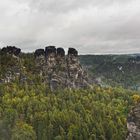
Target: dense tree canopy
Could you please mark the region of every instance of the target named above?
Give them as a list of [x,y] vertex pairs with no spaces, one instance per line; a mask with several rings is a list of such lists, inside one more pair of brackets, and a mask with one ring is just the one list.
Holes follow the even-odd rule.
[[4,140],[10,139],[15,140],[61,140],[65,139],[72,140],[83,140],[87,139],[94,140],[124,140],[127,132],[126,125],[126,118],[129,110],[139,98],[138,93],[127,91],[121,88],[102,88],[96,85],[93,89],[79,90],[71,90],[57,91],[53,93],[49,91],[45,84],[27,85],[28,84],[21,85],[17,82],[10,84],[4,84],[0,86],[0,137]]

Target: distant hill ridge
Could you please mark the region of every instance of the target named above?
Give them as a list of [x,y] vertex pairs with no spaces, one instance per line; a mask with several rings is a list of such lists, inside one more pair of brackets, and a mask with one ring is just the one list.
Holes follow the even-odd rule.
[[82,65],[88,68],[88,72],[90,75],[91,78],[92,76],[94,80],[96,79],[100,79],[100,81],[98,83],[104,86],[122,86],[125,88],[133,89],[136,90],[140,90],[140,59],[139,55],[131,55],[125,54],[127,55],[88,55],[80,56],[80,61]]

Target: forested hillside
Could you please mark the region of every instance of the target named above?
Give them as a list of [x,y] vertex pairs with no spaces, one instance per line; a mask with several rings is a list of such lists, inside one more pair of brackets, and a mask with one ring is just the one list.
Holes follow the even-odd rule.
[[84,65],[89,71],[90,75],[93,77],[94,81],[95,81],[103,86],[122,86],[125,88],[127,88],[135,90],[140,90],[140,55],[138,54],[134,54],[136,55],[86,55],[80,56],[80,60],[83,66]]
[[130,109],[140,98],[136,92],[128,91],[121,88],[102,88],[98,86],[94,86],[93,89],[81,90],[65,90],[57,91],[52,93],[46,86],[42,84],[30,85],[21,85],[18,83],[12,83],[10,84],[4,84],[0,86],[0,138],[3,140],[37,140],[54,140],[52,139],[58,140],[67,139],[71,140],[75,139],[86,140],[84,139],[97,140],[124,140],[126,136],[127,131],[126,124],[126,120],[128,113]]
[[[32,53],[21,53],[17,55],[19,52],[14,47],[14,56],[10,46],[10,53],[1,53],[0,56],[0,139],[3,140],[89,140],[124,140],[127,135],[127,116],[134,105],[140,101],[140,93],[134,90],[124,89],[122,86],[127,83],[139,82],[138,76],[136,82],[136,77],[139,73],[139,60],[134,60],[130,59],[130,56],[80,56],[81,66],[77,58],[77,52],[73,49],[71,49],[76,55],[68,54],[71,56],[66,58],[71,58],[72,62],[70,66],[61,64],[56,61],[57,57],[54,55],[45,56],[39,56],[40,50],[36,53],[37,57]],[[68,86],[61,88],[57,87],[57,88],[50,89],[51,81],[48,85],[47,77],[49,73],[49,80],[52,81],[52,72],[48,73],[52,67],[51,63],[40,63],[43,60],[56,63],[54,71],[57,72],[55,76],[56,80],[64,77],[65,72],[70,73],[69,80]],[[89,72],[90,86],[80,87],[84,80],[88,80],[82,66],[86,67]],[[103,81],[96,83],[96,78],[100,77],[104,77]],[[117,81],[125,78],[128,80],[126,81]],[[130,74],[131,68],[133,72],[131,76]],[[60,79],[60,84],[64,80]],[[70,62],[67,59],[66,62]],[[112,84],[115,87],[111,87]],[[37,63],[39,63],[38,67]]]

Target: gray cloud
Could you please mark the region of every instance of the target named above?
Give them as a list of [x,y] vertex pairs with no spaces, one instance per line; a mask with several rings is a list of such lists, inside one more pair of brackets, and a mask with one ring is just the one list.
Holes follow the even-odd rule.
[[25,51],[33,51],[37,48],[44,47],[48,45],[52,45],[61,46],[65,48],[72,47],[76,47],[80,53],[84,54],[89,53],[131,53],[140,52],[140,27],[139,29],[140,21],[140,1],[138,0],[98,0],[72,0],[68,1],[64,0],[24,0],[6,0],[0,3],[0,20],[1,18],[0,27],[0,47],[7,45],[15,45],[22,48],[24,52]]

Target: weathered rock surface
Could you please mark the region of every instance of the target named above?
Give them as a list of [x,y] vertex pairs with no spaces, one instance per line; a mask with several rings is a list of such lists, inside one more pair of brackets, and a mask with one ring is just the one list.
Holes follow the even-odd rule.
[[37,49],[34,54],[35,57],[38,57],[42,55],[43,55],[44,57],[45,53],[44,49]]
[[[66,56],[63,48],[57,48],[54,46],[48,46],[44,49],[37,49],[34,53],[34,58],[32,59],[28,59],[28,61],[33,61],[32,64],[36,65],[29,72],[24,65],[24,58],[22,61],[22,58],[20,54],[21,50],[20,49],[13,46],[8,46],[6,47],[1,49],[0,52],[0,56],[1,56],[5,59],[6,59],[7,67],[3,70],[5,74],[2,77],[0,74],[0,83],[8,83],[13,81],[17,79],[21,82],[26,82],[27,80],[31,78],[29,76],[33,77],[38,76],[44,84],[49,85],[49,86],[51,90],[69,88],[85,88],[89,86],[88,81],[88,76],[86,72],[85,72],[80,64],[78,57],[78,52],[77,50],[73,48],[69,48],[68,53]],[[30,62],[27,62],[29,66]],[[8,59],[9,62],[7,62]]]
[[127,122],[128,135],[126,139],[127,140],[140,140],[140,103],[136,105],[131,111],[128,117]]
[[[38,74],[41,76],[45,75],[44,74],[44,68],[46,64],[45,55],[45,50],[43,49],[37,49],[34,54],[34,55],[36,62],[36,71],[40,73]],[[40,71],[38,71],[38,70],[39,70]]]
[[69,82],[69,86],[73,88],[77,88],[78,86],[78,88],[82,87],[80,88],[84,87],[83,88],[88,86],[88,82],[86,81],[88,81],[87,74],[84,70],[83,72],[82,66],[81,66],[79,61],[78,58],[78,54],[77,50],[73,48],[69,48],[68,52],[67,61],[68,70]]
[[11,54],[17,56],[20,54],[21,50],[20,48],[16,48],[15,46],[8,46],[1,49],[1,51],[2,54],[8,54],[6,53]]
[[46,81],[50,86],[51,90],[52,90],[60,88],[84,88],[88,86],[89,86],[88,81],[88,77],[87,73],[83,70],[78,59],[78,52],[77,50],[73,48],[69,48],[68,53],[68,55],[65,55],[65,52],[63,48],[57,48],[56,50],[55,46],[49,46],[45,48],[45,53],[42,53],[42,51],[38,50],[35,51],[35,57],[37,66],[40,68],[40,73],[44,75],[44,81]]
[[22,82],[25,81],[25,77],[23,80],[24,75],[23,68],[21,61],[22,61],[19,56],[20,56],[21,52],[21,49],[19,48],[14,47],[16,46],[9,46],[2,48],[0,51],[0,71],[3,71],[1,72],[0,73],[0,83],[7,83],[15,81],[15,80],[22,81]]

